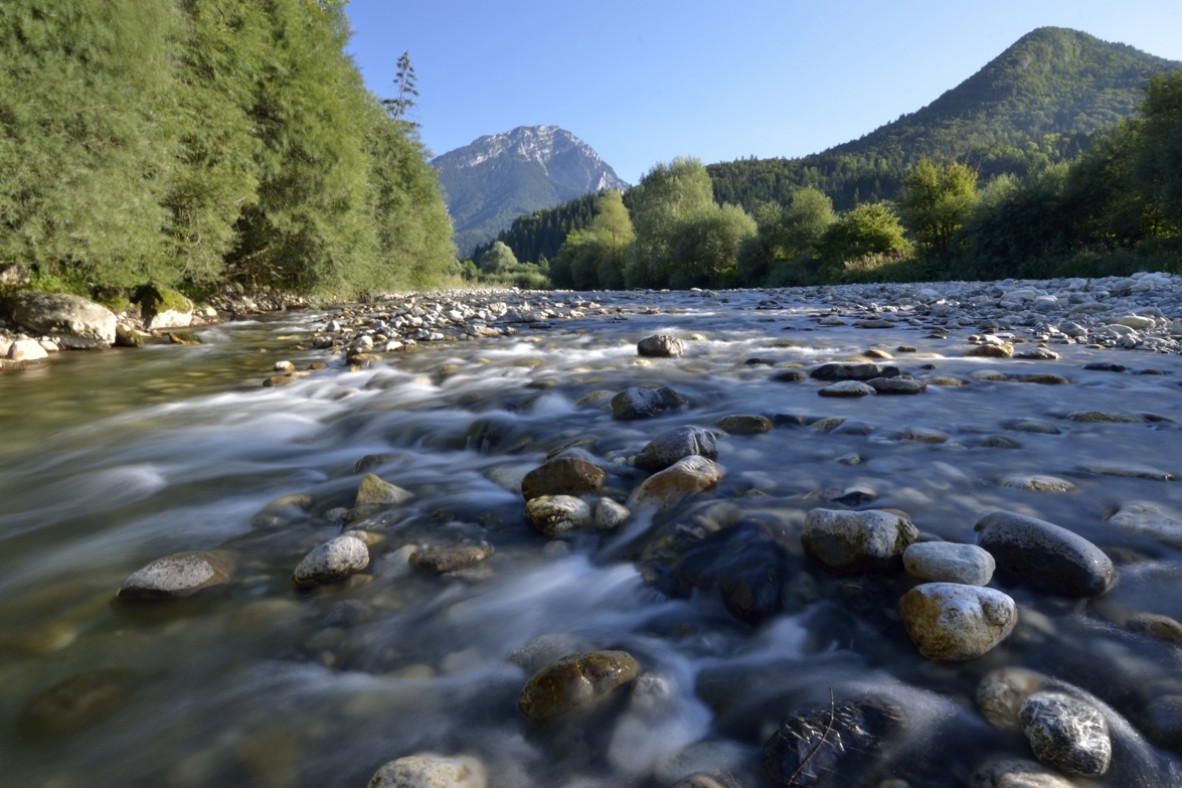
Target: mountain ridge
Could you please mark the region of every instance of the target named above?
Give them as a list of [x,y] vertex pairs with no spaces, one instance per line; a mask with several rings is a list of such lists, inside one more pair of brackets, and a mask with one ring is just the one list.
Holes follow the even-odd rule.
[[569,131],[555,125],[517,126],[508,132],[481,136],[471,143],[438,156],[430,163],[436,168],[454,225],[457,245],[463,255],[507,229],[515,218],[605,189],[628,189],[628,184],[621,179],[596,151]]

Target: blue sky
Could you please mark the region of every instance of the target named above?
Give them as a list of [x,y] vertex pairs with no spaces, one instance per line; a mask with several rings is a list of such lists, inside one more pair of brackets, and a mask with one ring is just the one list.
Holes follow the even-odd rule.
[[422,142],[436,155],[520,125],[559,125],[591,145],[624,180],[634,184],[655,164],[693,155],[706,163],[749,157],[802,156],[854,139],[927,104],[967,78],[1025,34],[1040,26],[1068,27],[1182,62],[1182,2],[1178,0],[1007,0],[967,3],[945,0],[697,0],[598,0],[588,3],[527,0],[350,0],[347,10],[354,31],[349,50],[371,90],[380,96],[392,96],[397,58],[409,50],[420,94],[409,118],[420,124]]

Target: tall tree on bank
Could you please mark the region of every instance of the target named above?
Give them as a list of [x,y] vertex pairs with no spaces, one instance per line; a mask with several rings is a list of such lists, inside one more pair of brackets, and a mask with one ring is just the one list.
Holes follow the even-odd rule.
[[950,261],[956,248],[958,234],[969,217],[976,198],[977,173],[966,165],[956,162],[937,164],[926,158],[920,160],[905,176],[901,193],[898,200],[902,220],[911,232],[913,237],[931,257],[941,261]]
[[414,98],[420,96],[417,87],[417,78],[409,57],[409,51],[404,51],[397,61],[397,69],[395,77],[396,97],[387,99],[383,99],[381,103],[391,117],[397,120],[402,120],[414,102]]
[[665,286],[673,271],[673,247],[675,234],[683,223],[701,215],[715,205],[710,178],[701,162],[694,158],[677,158],[670,164],[657,164],[630,193],[632,207],[631,217],[636,236],[631,258],[625,270],[625,282],[629,287]]

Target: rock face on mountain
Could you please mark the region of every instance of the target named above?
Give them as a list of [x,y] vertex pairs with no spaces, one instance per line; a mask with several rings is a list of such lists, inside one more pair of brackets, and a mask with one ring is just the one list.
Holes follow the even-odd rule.
[[461,255],[467,255],[476,245],[492,239],[518,216],[554,206],[583,195],[606,189],[624,189],[628,187],[592,148],[569,132],[555,126],[517,127],[506,133],[481,137],[470,144],[437,157],[431,163],[437,168],[456,234],[456,239]]

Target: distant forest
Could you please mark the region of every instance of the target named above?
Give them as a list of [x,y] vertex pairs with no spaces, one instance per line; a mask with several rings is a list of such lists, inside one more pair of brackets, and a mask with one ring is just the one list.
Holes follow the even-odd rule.
[[344,48],[349,33],[342,0],[58,0],[7,1],[0,33],[0,231],[0,263],[20,265],[30,273],[33,287],[92,294],[129,288],[150,281],[200,293],[230,282],[336,297],[353,297],[368,291],[429,287],[440,282],[456,266],[450,221],[414,126],[401,118],[413,91],[413,71],[405,61],[390,101],[370,94]]
[[[636,225],[636,241],[627,251],[612,250],[605,275],[585,276],[598,268],[592,239],[602,208],[593,209],[594,195],[518,219],[497,241],[477,250],[468,274],[481,276],[483,256],[514,257],[517,279],[524,282],[543,274],[559,287],[660,286],[751,286],[893,278],[988,278],[1117,272],[1139,267],[1178,268],[1176,207],[1170,203],[1176,173],[1182,172],[1182,106],[1175,63],[1068,29],[1042,28],[1026,36],[975,75],[924,108],[854,141],[802,159],[745,160],[706,165],[690,158],[656,166],[639,185],[623,195],[622,205]],[[658,192],[677,202],[660,230],[647,225],[645,215]],[[659,243],[645,235],[653,230],[671,236]]]

